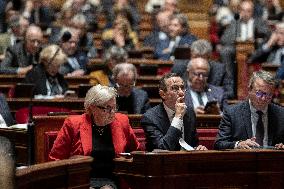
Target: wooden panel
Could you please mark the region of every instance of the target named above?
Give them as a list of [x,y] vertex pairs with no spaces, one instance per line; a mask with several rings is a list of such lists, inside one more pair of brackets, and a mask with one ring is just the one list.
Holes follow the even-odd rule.
[[198,0],[200,1],[192,0],[179,0],[178,3],[178,7],[181,11],[182,12],[197,12],[208,13],[209,9],[212,4],[213,0]]
[[73,188],[80,189],[89,189],[90,185],[90,178],[91,164],[93,159],[91,157],[83,156],[79,156],[72,159],[62,160],[33,165],[22,169],[18,169],[16,172],[16,182],[17,188],[26,189],[37,189],[39,188],[44,189],[48,189],[52,188],[55,189],[64,188],[69,189]]
[[164,152],[158,153],[132,152],[133,159],[127,159],[121,158],[115,159],[115,174],[127,181],[131,188],[141,189],[147,186],[147,189],[168,189],[177,188],[181,189],[194,188],[208,188],[212,189],[223,188],[259,188],[263,189],[268,188],[284,188],[284,183],[283,179],[284,171],[284,152],[277,150],[233,150],[229,151],[211,151],[171,152]]

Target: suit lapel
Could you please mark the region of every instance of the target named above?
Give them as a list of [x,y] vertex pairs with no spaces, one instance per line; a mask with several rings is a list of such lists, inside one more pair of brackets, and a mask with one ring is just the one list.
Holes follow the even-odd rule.
[[87,114],[83,114],[84,118],[82,124],[81,123],[79,130],[80,128],[80,135],[83,151],[84,155],[90,155],[92,150],[92,124],[91,119]]
[[160,127],[159,129],[165,134],[167,131],[170,125],[171,124],[166,111],[164,108],[162,103],[161,103],[158,108],[157,111],[158,109],[156,116],[157,114],[157,120],[161,123],[156,126]]
[[238,113],[239,113],[241,119],[240,121],[241,125],[240,126],[241,128],[245,128],[247,134],[247,138],[252,138],[252,130],[251,117],[251,113],[249,103],[248,101],[245,101],[240,110],[240,112],[235,112]]
[[274,130],[273,126],[277,125],[275,123],[274,125],[273,112],[273,108],[272,110],[271,105],[269,105],[268,108],[268,123],[267,128],[268,126],[267,130],[268,128],[268,145],[270,146],[272,145],[273,137],[273,133],[274,135],[273,128]]

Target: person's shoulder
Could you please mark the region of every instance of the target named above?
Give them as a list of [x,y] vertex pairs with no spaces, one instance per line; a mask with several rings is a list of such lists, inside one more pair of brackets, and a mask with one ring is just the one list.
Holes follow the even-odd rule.
[[148,93],[144,90],[139,88],[133,88],[133,93],[136,95],[142,96],[146,96],[147,94]]
[[280,105],[274,103],[270,103],[272,104],[269,104],[269,108],[275,111],[282,113],[284,113],[284,107]]
[[163,104],[158,104],[160,105],[157,105],[147,110],[143,115],[143,117],[154,117],[159,114],[160,111],[161,113],[162,105]]
[[66,118],[64,122],[65,123],[67,123],[67,125],[72,125],[74,127],[78,126],[83,123],[84,123],[88,120],[88,116],[85,112],[85,114],[79,115],[71,115]]
[[223,88],[221,86],[211,85],[213,84],[208,84],[208,88],[207,91],[210,92],[224,92]]

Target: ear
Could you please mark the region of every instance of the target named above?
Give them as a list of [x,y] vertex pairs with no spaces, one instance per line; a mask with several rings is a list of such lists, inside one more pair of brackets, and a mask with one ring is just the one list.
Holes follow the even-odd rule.
[[159,90],[159,94],[162,99],[164,100],[166,95],[165,96],[165,92],[163,90]]

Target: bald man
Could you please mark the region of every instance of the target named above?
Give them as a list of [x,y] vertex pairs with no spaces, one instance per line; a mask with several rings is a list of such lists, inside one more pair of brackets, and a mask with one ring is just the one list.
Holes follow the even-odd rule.
[[5,57],[1,64],[0,71],[0,73],[11,74],[25,75],[28,71],[32,69],[33,65],[37,64],[38,62],[38,58],[39,52],[41,48],[41,44],[43,39],[43,35],[42,31],[38,26],[32,25],[28,27],[26,32],[24,36],[24,41],[17,43],[14,45],[10,47],[8,47],[6,52]]

